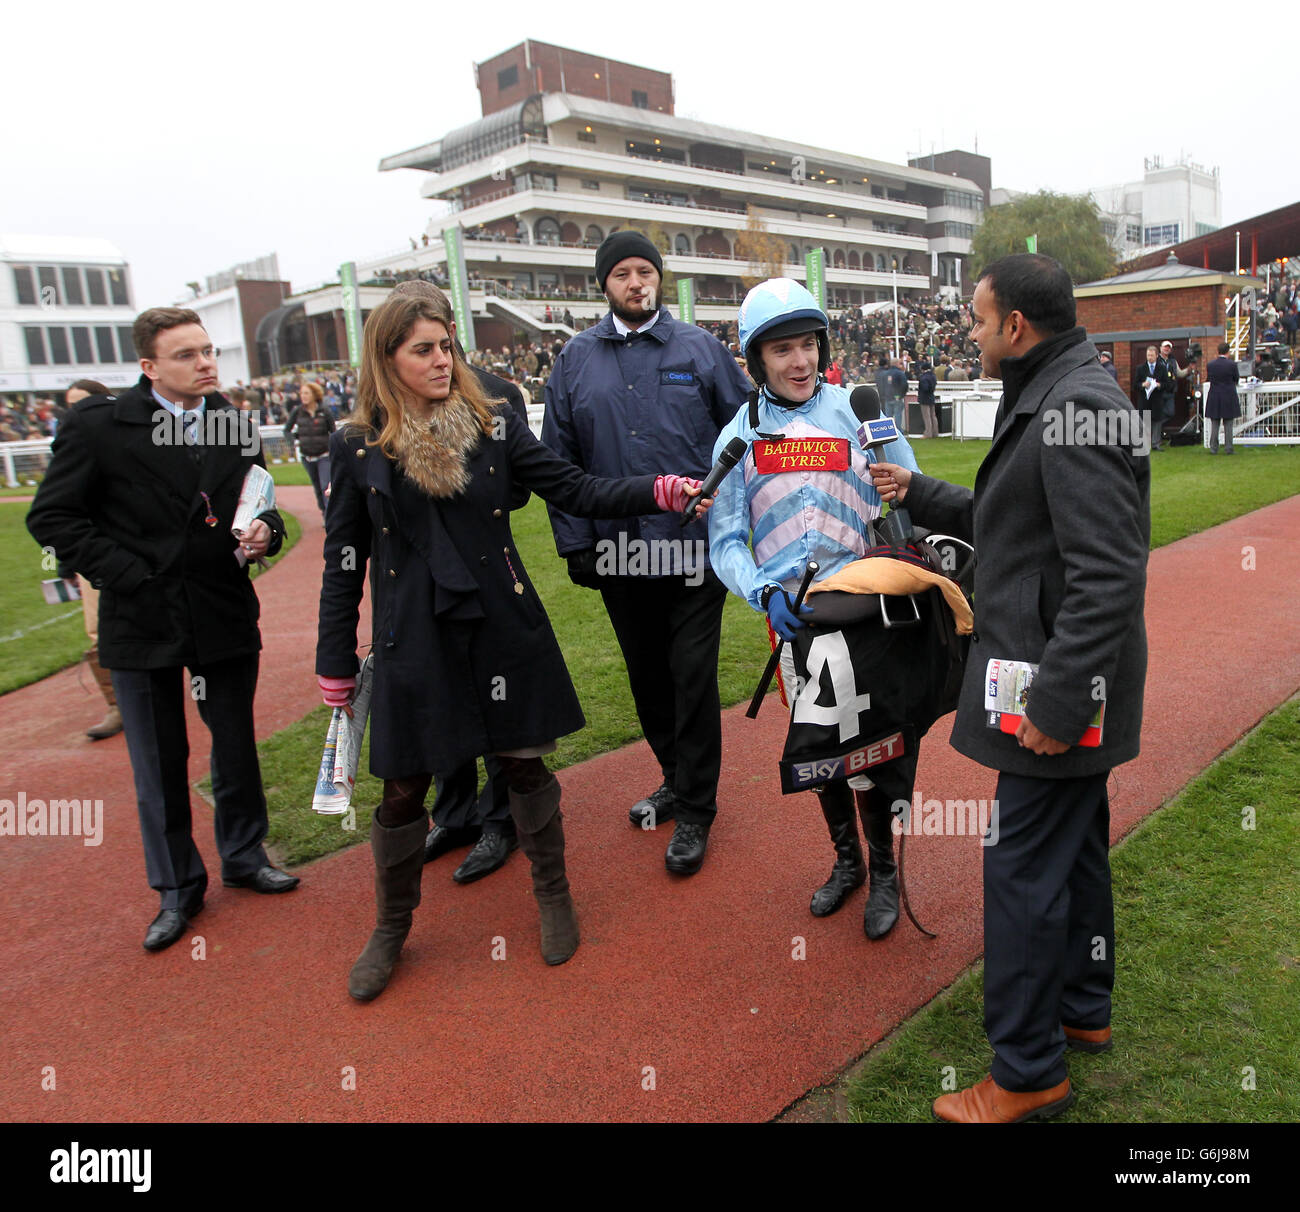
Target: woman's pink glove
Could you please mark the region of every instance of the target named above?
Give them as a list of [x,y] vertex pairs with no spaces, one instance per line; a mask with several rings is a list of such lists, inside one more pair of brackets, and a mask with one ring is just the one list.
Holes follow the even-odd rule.
[[318,676],[318,683],[325,703],[331,707],[345,707],[350,703],[356,682],[355,676],[346,678],[333,678]]
[[[654,498],[657,506],[663,511],[682,513],[693,498],[698,496],[701,486],[700,480],[672,475],[662,475],[657,477],[654,486]],[[697,516],[706,513],[708,506],[702,503],[697,508]]]

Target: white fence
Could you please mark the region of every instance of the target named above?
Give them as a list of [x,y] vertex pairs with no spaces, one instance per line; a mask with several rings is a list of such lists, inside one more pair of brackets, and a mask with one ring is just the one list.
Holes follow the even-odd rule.
[[[1262,446],[1300,444],[1300,382],[1274,382],[1254,382],[1237,388],[1243,415],[1234,422],[1234,444]],[[1209,446],[1210,426],[1208,422],[1203,425],[1203,446]],[[1203,384],[1203,402],[1208,396],[1209,384]]]

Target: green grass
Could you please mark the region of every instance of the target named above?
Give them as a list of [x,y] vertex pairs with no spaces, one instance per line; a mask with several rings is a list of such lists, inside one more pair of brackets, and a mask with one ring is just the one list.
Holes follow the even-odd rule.
[[[0,695],[29,684],[80,661],[89,643],[84,630],[82,607],[80,601],[50,605],[45,602],[39,582],[56,576],[55,570],[43,568],[43,554],[26,529],[25,520],[29,508],[25,503],[0,503],[0,621]],[[287,533],[284,546],[272,565],[291,549],[301,535],[301,526],[292,514],[282,511]],[[254,575],[262,571],[255,566]]]
[[[1115,1049],[1099,1057],[1069,1052],[1069,1071],[1079,1099],[1062,1119],[1075,1122],[1294,1122],[1300,1115],[1296,1057],[1300,1055],[1300,888],[1295,877],[1295,856],[1300,846],[1300,697],[1285,704],[1112,851],[1116,922]],[[859,1066],[845,1088],[851,1117],[858,1122],[927,1121],[946,1065],[955,1068],[958,1088],[983,1079],[991,1058],[982,1028],[982,970],[976,967],[917,1014]],[[1242,828],[1246,809],[1254,809],[1254,829]],[[1253,1070],[1254,1090],[1243,1090],[1246,1068]]]
[[[570,585],[564,563],[558,559],[543,502],[536,498],[512,516],[512,528],[520,551],[550,617],[589,724],[582,732],[560,739],[558,750],[547,763],[558,770],[641,738],[621,654],[598,593]],[[1198,448],[1181,448],[1153,457],[1153,547],[1232,516],[1229,501],[1241,512],[1300,491],[1300,448],[1283,448],[1246,452],[1232,459],[1212,458]],[[342,830],[339,818],[317,818],[308,807],[329,718],[323,707],[264,744],[262,762],[270,816],[270,842],[285,862],[303,862],[367,837],[369,814],[382,789],[367,773],[364,753],[353,799],[357,829]],[[724,611],[719,668],[720,695],[725,706],[749,699],[769,653],[762,619],[738,599],[729,595]],[[978,466],[988,452],[989,442],[936,439],[913,442],[919,464],[930,474],[972,487]],[[297,463],[283,467],[301,471]]]

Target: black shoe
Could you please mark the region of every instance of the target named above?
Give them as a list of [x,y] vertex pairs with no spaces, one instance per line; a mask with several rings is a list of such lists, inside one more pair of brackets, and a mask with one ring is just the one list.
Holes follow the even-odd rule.
[[678,821],[665,855],[665,867],[671,872],[684,875],[692,875],[700,869],[704,861],[710,826]]
[[471,826],[456,828],[448,828],[435,824],[425,837],[423,862],[427,863],[433,861],[454,849],[472,845],[478,841],[482,832],[481,827]]
[[649,796],[637,802],[629,811],[629,821],[634,825],[643,829],[653,830],[659,823],[675,819],[676,800],[672,790],[665,783]]
[[452,879],[459,884],[466,884],[482,878],[499,869],[518,845],[517,836],[484,828],[479,840],[462,863],[453,874]]
[[167,948],[180,939],[184,934],[191,918],[197,915],[203,907],[203,900],[201,896],[195,903],[175,909],[165,909],[160,911],[149,927],[143,943],[145,949],[156,952]]
[[243,888],[266,894],[281,893],[291,891],[299,885],[300,881],[299,877],[290,875],[271,866],[267,865],[250,874],[231,879],[223,878],[223,886],[230,888]]

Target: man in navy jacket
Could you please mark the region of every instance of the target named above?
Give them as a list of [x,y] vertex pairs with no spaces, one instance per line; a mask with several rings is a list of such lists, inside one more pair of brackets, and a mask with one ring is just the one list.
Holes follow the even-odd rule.
[[[668,870],[689,876],[701,867],[714,814],[722,745],[717,670],[722,608],[727,591],[707,565],[707,525],[699,519],[683,528],[676,516],[656,515],[620,520],[577,519],[552,508],[550,512],[558,553],[567,559],[573,583],[600,590],[625,659],[640,724],[662,769],[663,785],[631,809],[630,820],[646,829],[673,817],[678,822],[664,860]],[[595,253],[596,276],[611,305],[609,315],[565,344],[547,383],[542,441],[592,475],[619,477],[659,471],[666,466],[703,479],[711,467],[714,439],[745,401],[751,386],[723,345],[704,330],[678,321],[660,304],[663,265],[659,250],[641,232],[626,230],[611,234]]]

